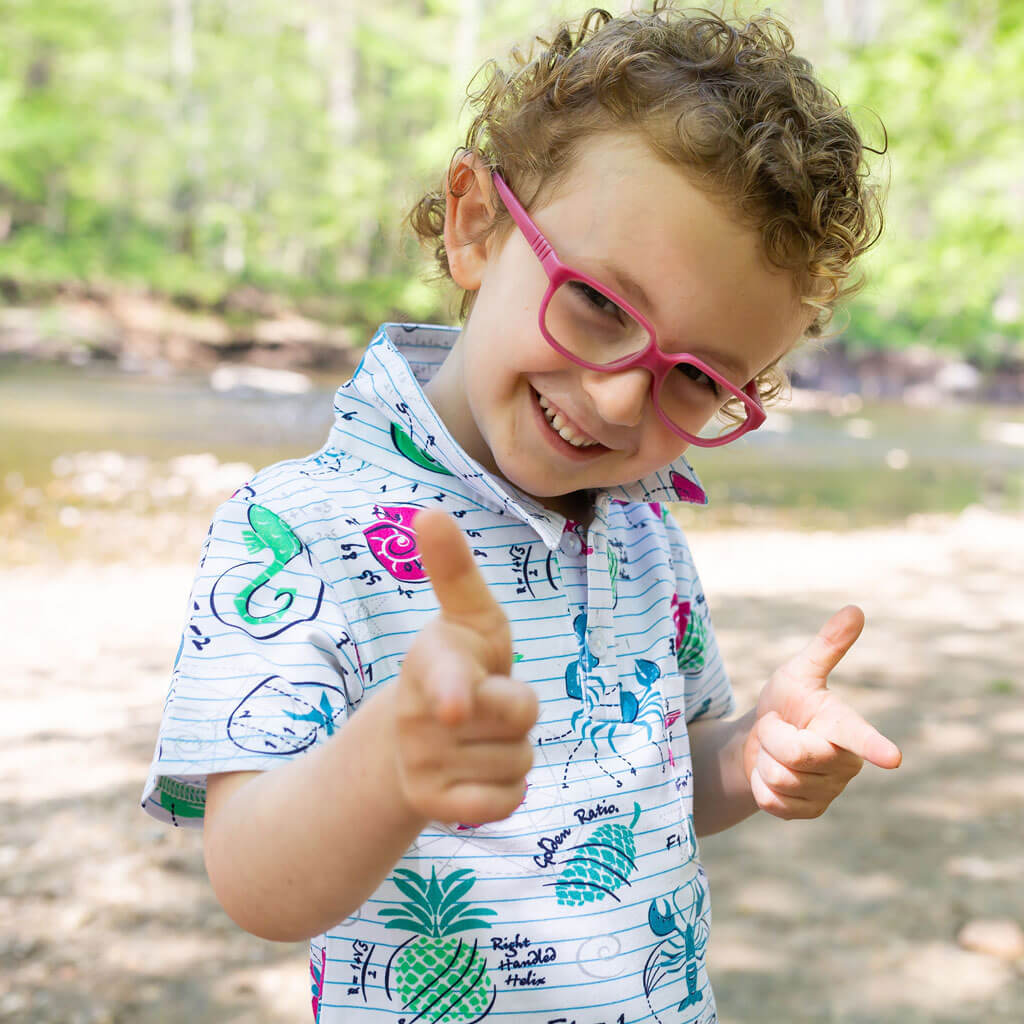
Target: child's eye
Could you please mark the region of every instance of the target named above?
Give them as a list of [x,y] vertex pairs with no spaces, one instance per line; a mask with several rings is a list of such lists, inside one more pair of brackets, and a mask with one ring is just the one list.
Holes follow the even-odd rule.
[[686,362],[682,362],[677,365],[678,370],[691,379],[702,386],[711,390],[714,395],[719,395],[720,390],[717,382],[712,378],[695,366]]
[[571,282],[573,288],[584,297],[585,301],[602,312],[610,315],[621,321],[625,315],[619,306],[602,293],[580,281]]

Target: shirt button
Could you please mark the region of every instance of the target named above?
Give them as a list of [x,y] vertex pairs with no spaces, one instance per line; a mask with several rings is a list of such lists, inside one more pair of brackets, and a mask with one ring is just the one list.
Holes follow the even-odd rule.
[[590,643],[590,647],[593,652],[600,657],[606,653],[607,649],[607,645],[602,633],[597,633],[592,636]]

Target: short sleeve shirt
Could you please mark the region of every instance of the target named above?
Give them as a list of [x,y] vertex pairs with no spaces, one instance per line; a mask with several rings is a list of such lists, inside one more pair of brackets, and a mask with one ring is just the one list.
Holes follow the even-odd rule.
[[384,324],[373,338],[354,376],[336,391],[334,427],[319,452],[263,469],[218,509],[203,548],[142,803],[148,814],[175,825],[201,827],[209,773],[270,769],[338,735],[369,694],[394,682],[413,637],[439,610],[419,556],[411,518],[420,508],[444,508],[461,526],[483,576],[510,619],[516,676],[532,685],[541,704],[524,801],[510,817],[495,823],[430,823],[375,893],[355,914],[311,941],[311,1015],[318,1024],[505,1021],[544,1024],[707,1023],[717,1019],[705,965],[711,902],[695,839],[687,722],[732,711],[732,691],[722,665],[700,582],[682,532],[662,502],[707,500],[686,459],[629,485],[594,491],[590,527],[566,519],[481,467],[452,438],[422,390],[458,337],[454,327]]

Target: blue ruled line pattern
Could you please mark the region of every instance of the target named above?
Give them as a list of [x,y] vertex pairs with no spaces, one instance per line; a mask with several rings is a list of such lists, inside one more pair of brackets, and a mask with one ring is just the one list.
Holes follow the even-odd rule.
[[[484,579],[509,618],[515,657],[512,674],[535,689],[541,712],[531,735],[535,756],[521,807],[502,822],[430,824],[358,912],[310,941],[312,994],[322,1024],[502,1019],[543,1024],[615,1024],[618,1020],[710,1024],[717,1018],[705,964],[711,900],[693,835],[688,721],[731,714],[734,701],[692,556],[679,526],[662,506],[681,497],[672,480],[685,479],[689,493],[700,486],[684,458],[635,483],[595,492],[590,525],[572,524],[474,462],[448,432],[422,390],[459,336],[454,328],[388,324],[376,334],[354,375],[335,395],[336,422],[321,450],[262,470],[217,510],[195,577],[142,805],[156,819],[184,827],[202,827],[207,777],[233,771],[268,771],[343,735],[350,718],[372,693],[397,683],[414,637],[439,609],[416,552],[412,517],[419,508],[441,508],[457,519]],[[679,671],[676,606],[687,602],[705,646],[699,671]],[[317,829],[316,821],[299,821],[289,827]]]

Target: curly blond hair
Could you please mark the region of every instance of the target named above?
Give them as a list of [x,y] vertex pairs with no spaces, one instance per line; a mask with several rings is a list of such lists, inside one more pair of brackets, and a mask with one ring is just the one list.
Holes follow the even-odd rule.
[[[683,11],[658,0],[648,9],[617,17],[595,7],[578,20],[558,25],[550,41],[537,36],[528,55],[513,47],[508,70],[492,59],[483,64],[467,91],[467,102],[478,111],[438,190],[426,193],[407,216],[422,244],[433,244],[439,279],[451,278],[443,237],[447,190],[452,170],[465,151],[475,152],[491,169],[499,171],[528,210],[544,205],[567,183],[581,141],[605,131],[639,132],[660,158],[680,167],[697,186],[730,202],[741,219],[759,229],[768,260],[795,275],[802,301],[813,315],[805,335],[822,336],[838,303],[860,290],[864,278],[851,276],[852,263],[878,239],[882,225],[881,189],[867,181],[865,151],[881,153],[868,147],[838,97],[816,79],[809,61],[793,54],[793,38],[787,27],[768,11],[746,20],[729,20],[709,11]],[[774,399],[786,384],[781,369],[772,365],[757,380],[764,400]],[[480,237],[502,240],[514,225],[497,196],[498,212]],[[458,316],[464,321],[471,310],[475,292],[463,292]],[[482,75],[485,80],[475,92],[472,84]]]

